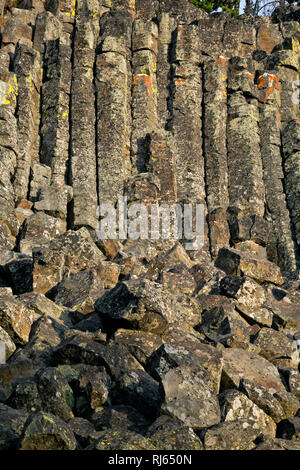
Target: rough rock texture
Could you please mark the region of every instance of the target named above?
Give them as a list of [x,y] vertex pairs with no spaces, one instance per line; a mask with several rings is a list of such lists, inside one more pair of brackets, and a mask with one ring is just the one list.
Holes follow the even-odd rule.
[[[26,0],[1,2],[0,47],[0,449],[7,450],[236,450],[299,449],[300,391],[299,357],[300,347],[300,218],[299,5],[276,10],[272,18],[231,17],[228,12],[209,15],[186,0]],[[194,221],[187,221],[188,212],[194,212]]]

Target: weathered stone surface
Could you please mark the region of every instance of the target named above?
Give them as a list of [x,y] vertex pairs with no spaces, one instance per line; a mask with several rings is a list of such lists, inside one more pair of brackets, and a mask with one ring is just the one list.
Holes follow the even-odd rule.
[[299,330],[300,318],[300,311],[299,306],[300,305],[286,302],[282,302],[272,299],[268,301],[268,306],[273,313],[274,327],[279,330],[283,328],[288,328],[291,330],[295,331]]
[[276,423],[280,421],[285,417],[294,416],[299,406],[299,403],[292,394],[288,394],[284,389],[279,392],[274,394],[274,389],[271,389],[264,385],[257,384],[250,376],[250,379],[246,378],[241,381],[240,388],[250,399],[254,403],[273,419]]
[[23,450],[76,450],[76,440],[70,427],[59,418],[50,413],[40,412],[31,414],[25,424],[20,448]]
[[277,437],[284,439],[290,439],[298,441],[300,441],[300,417],[293,417],[295,418],[290,418],[282,421],[278,423],[277,432]]
[[21,197],[25,198],[27,194],[30,172],[30,167],[31,163],[39,161],[38,153],[39,151],[39,113],[40,93],[41,77],[40,54],[28,45],[19,43],[16,49],[16,53],[14,59],[15,65],[15,69],[18,81],[18,142],[19,152],[14,180],[15,197]]
[[108,398],[110,387],[110,379],[103,367],[90,366],[85,364],[74,365],[74,369],[79,375],[72,382],[72,387],[74,391],[74,411],[77,416],[88,416],[93,411],[101,409],[102,405],[106,403]]
[[104,291],[103,283],[101,279],[94,270],[90,270],[86,271],[81,271],[78,273],[72,275],[58,284],[55,288],[55,292],[53,298],[56,304],[64,306],[78,311],[82,313],[87,314],[94,311],[94,305],[95,301]]
[[82,228],[77,231],[69,231],[55,238],[45,247],[35,250],[33,254],[34,261],[33,278],[33,286],[34,290],[39,292],[44,293],[61,281],[65,273],[74,274],[86,268],[90,268],[94,267],[103,260],[104,256],[96,246],[86,228]]
[[139,363],[128,352],[124,346],[116,345],[108,346],[91,340],[82,335],[77,334],[61,343],[53,352],[55,361],[65,364],[75,364],[80,362],[91,365],[102,365],[106,368],[108,373],[115,377],[119,376],[127,370],[142,369]]
[[286,367],[284,368],[279,369],[280,373],[283,375],[284,379],[285,380],[289,391],[295,395],[298,400],[300,400],[300,375],[298,371],[294,369]]
[[203,445],[201,441],[191,428],[184,425],[178,420],[173,419],[167,416],[162,415],[151,425],[147,432],[146,436],[150,438],[156,449],[173,450],[203,450]]
[[260,386],[271,389],[278,392],[284,391],[284,387],[280,379],[280,377],[276,367],[264,358],[259,356],[256,354],[240,349],[225,349],[223,352],[222,386],[228,388],[238,388],[242,379],[246,378],[250,380],[254,383]]
[[39,411],[43,409],[41,397],[40,397],[36,381],[31,379],[27,379],[21,381],[16,385],[12,394],[9,398],[8,402],[13,408],[22,410],[28,413]]
[[[5,349],[5,354],[4,359],[2,356],[2,361],[6,362],[11,355],[13,354],[16,349],[16,347],[14,343],[11,339],[7,332],[1,327],[0,328],[0,343],[3,347],[3,344]],[[1,365],[1,361],[0,363]]]
[[162,343],[162,338],[152,333],[140,331],[128,330],[122,329],[118,329],[114,336],[114,341],[116,344],[120,344],[124,345],[133,356],[144,366],[146,366],[147,361],[155,350],[156,350],[160,347]]
[[9,407],[1,403],[0,406],[0,422],[1,450],[16,450],[19,448],[21,439],[22,432],[27,416],[24,412]]
[[259,426],[253,419],[241,419],[237,420],[221,423],[216,426],[214,426],[207,430],[204,437],[204,444],[205,450],[250,450],[255,448],[255,441],[262,431]]
[[0,298],[0,326],[9,334],[13,341],[19,344],[26,344],[29,339],[29,335],[33,321],[36,319],[35,313],[24,305],[21,301],[11,296],[4,296]]
[[218,401],[215,395],[205,381],[205,375],[202,371],[206,372],[200,365],[198,371],[193,370],[188,367],[180,367],[170,370],[162,377],[161,388],[164,395],[164,399],[161,408],[162,412],[173,418],[178,419],[188,426],[194,429],[199,430],[209,427],[220,422],[220,410]]
[[205,378],[207,385],[211,387],[216,393],[218,393],[220,385],[222,366],[221,354],[210,346],[199,342],[192,342],[187,340],[183,340],[180,342],[163,344],[150,358],[147,364],[153,376],[154,376],[162,380],[166,373],[175,368],[186,367],[193,371],[197,372],[199,366],[207,371]]
[[254,450],[300,450],[300,446],[297,442],[289,440],[277,438],[278,439],[266,439],[261,443],[256,446]]
[[100,433],[98,439],[92,444],[85,449],[88,450],[142,450],[156,450],[150,439],[146,438],[141,435],[131,431],[121,430],[108,430]]
[[274,264],[267,261],[261,260],[258,258],[248,256],[240,251],[229,248],[222,248],[219,252],[218,257],[216,260],[216,266],[225,271],[229,275],[242,275],[250,277],[260,282],[268,281],[279,285],[283,284],[283,279],[279,267]]
[[3,403],[9,398],[13,391],[15,386],[20,380],[25,379],[32,379],[36,371],[34,367],[32,362],[28,359],[21,359],[2,365],[0,369],[0,376],[1,380],[0,385],[0,398]]
[[95,306],[96,310],[107,317],[116,322],[121,320],[133,328],[158,334],[162,334],[166,329],[168,323],[182,322],[188,315],[190,323],[196,322],[199,314],[196,302],[170,293],[162,288],[161,284],[152,282],[147,280],[132,279],[118,284],[113,290],[106,293],[96,301]]
[[92,424],[87,420],[83,418],[77,417],[68,421],[68,425],[74,434],[78,444],[80,450],[84,449],[99,437],[99,435]]
[[37,374],[38,391],[42,402],[42,409],[47,412],[51,413],[65,421],[73,417],[72,409],[74,406],[74,398],[72,390],[60,372],[55,368],[50,367],[45,369]]
[[104,407],[98,410],[90,416],[90,421],[94,424],[96,431],[111,430],[109,429],[121,430],[123,429],[136,432],[140,434],[145,434],[145,432],[149,426],[150,422],[147,418],[141,414],[133,407],[126,405],[113,405],[115,406]]
[[250,419],[257,423],[260,429],[265,436],[275,437],[276,433],[276,426],[274,421],[260,408],[242,393],[236,390],[227,390],[219,395],[219,399],[221,410],[222,421],[226,422],[244,419]]
[[271,361],[277,358],[284,357],[290,358],[292,356],[294,348],[293,347],[292,340],[287,337],[284,333],[275,331],[271,329],[267,328],[262,328],[258,333],[253,342],[254,344],[260,348],[260,355]]
[[112,395],[114,403],[122,403],[134,407],[147,417],[152,418],[157,416],[161,402],[161,396],[160,396],[158,383],[150,376],[145,372],[141,370],[133,370],[124,374],[118,378],[113,389]]
[[220,284],[221,292],[230,297],[236,298],[237,302],[235,303],[236,309],[240,312],[251,322],[251,320],[263,325],[270,326],[272,325],[273,315],[271,311],[264,306],[267,299],[267,294],[263,287],[259,285],[252,279],[244,277],[232,276],[227,276],[222,279]]

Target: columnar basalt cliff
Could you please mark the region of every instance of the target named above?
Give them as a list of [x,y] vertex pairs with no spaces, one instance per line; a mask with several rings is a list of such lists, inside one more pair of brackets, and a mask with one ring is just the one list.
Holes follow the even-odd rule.
[[[227,12],[209,15],[186,0],[25,0],[7,3],[0,0],[1,22],[0,77],[0,353],[0,449],[300,449],[300,377],[299,370],[300,324],[299,288],[300,238],[300,111],[299,107],[300,7],[277,9],[271,18],[241,16],[235,20]],[[204,208],[204,245],[189,251],[186,234],[179,240],[163,237],[141,239],[98,237],[99,205],[111,204],[121,213],[122,196],[129,207],[138,202],[146,206],[197,204]]]

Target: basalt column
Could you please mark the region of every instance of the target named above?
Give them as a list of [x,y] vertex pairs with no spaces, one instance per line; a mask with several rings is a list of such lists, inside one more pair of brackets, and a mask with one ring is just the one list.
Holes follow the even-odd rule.
[[259,114],[254,83],[253,67],[250,59],[236,57],[230,60],[228,87],[230,93],[228,103],[229,107],[228,112],[228,125],[227,134],[228,146],[229,196],[230,206],[236,213],[250,216],[255,215],[263,216],[265,208],[265,192],[264,188],[260,147],[260,140],[258,123],[259,119]]
[[227,209],[229,204],[228,185],[227,149],[226,144],[227,116],[227,61],[225,57],[220,56],[215,59],[211,59],[204,63],[203,70],[204,92],[204,114],[203,118],[204,146],[205,174],[206,190],[211,253],[214,258],[217,255],[219,248],[229,243],[229,230],[227,222]]
[[148,154],[147,143],[147,134],[157,129],[158,124],[157,107],[157,83],[156,78],[158,45],[157,41],[158,33],[157,25],[153,21],[140,19],[136,19],[133,26],[132,46],[133,50],[132,67],[133,67],[132,98],[132,124],[131,147],[133,167],[133,174],[145,171],[146,167]]
[[[70,95],[72,71],[71,61],[72,55],[72,32],[68,32],[66,26],[54,18],[58,24],[57,27],[57,37],[45,41],[44,48],[44,71],[42,91],[41,141],[40,161],[51,167],[52,173],[51,179],[53,183],[63,184],[67,182],[67,176],[69,152],[69,117]],[[54,20],[50,17],[48,22],[53,24]],[[38,17],[39,23],[45,18]]]
[[285,177],[284,179],[286,191],[288,207],[290,211],[295,239],[298,245],[298,254],[299,256],[300,234],[300,120],[298,119],[290,121],[284,130],[282,140],[283,144],[284,164],[284,169]]
[[71,92],[71,158],[69,182],[73,187],[74,196],[73,219],[71,223],[73,227],[88,226],[96,229],[97,223],[97,189],[96,166],[95,125],[96,120],[95,109],[94,70],[95,52],[99,30],[99,4],[91,4],[85,0],[79,0],[77,4],[75,28],[74,49]]
[[18,131],[18,142],[19,152],[14,182],[15,198],[27,198],[31,164],[39,161],[39,115],[41,78],[42,78],[40,58],[39,52],[24,44],[17,43],[16,51],[14,61],[14,66],[18,81],[18,94],[17,109]]
[[280,112],[280,94],[281,86],[278,78],[275,74],[265,73],[258,80],[258,88],[261,94],[260,123],[261,153],[262,157],[264,181],[266,194],[266,203],[267,215],[270,219],[272,224],[272,228],[267,250],[270,259],[280,265],[283,270],[289,269],[293,271],[296,267],[294,244],[292,238],[290,218],[285,195],[283,181],[284,176],[283,171],[281,149],[281,140],[280,135],[281,129]]
[[131,112],[130,108],[131,94],[131,53],[132,17],[127,9],[115,11],[114,16],[107,12],[101,17],[100,32],[100,40],[96,62],[96,101],[97,123],[97,155],[98,177],[98,193],[100,203],[116,203],[118,197],[123,195],[124,182],[130,175],[130,134]]
[[2,74],[0,84],[0,217],[3,217],[13,209],[14,205],[14,190],[12,182],[17,162],[18,152],[17,125],[17,121],[15,116],[16,102],[18,91],[18,86],[16,74],[7,72],[6,74]]
[[[197,25],[179,25],[177,29],[176,49],[173,56],[173,76],[172,91],[169,103],[170,122],[169,127],[174,137],[177,191],[177,198],[179,203],[200,204],[204,205],[204,214],[207,215],[205,195],[204,168],[204,159],[202,149],[202,70],[200,66],[198,32]],[[205,221],[205,247],[201,252],[202,257],[208,252],[207,225]]]

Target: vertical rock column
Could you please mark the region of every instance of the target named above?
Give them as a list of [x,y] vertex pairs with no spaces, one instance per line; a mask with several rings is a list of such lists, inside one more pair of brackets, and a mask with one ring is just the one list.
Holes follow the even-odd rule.
[[182,202],[196,203],[205,201],[204,169],[204,159],[202,151],[202,72],[199,66],[199,46],[196,26],[189,26],[179,25],[177,32],[176,52],[173,76],[174,77],[172,95],[170,102],[170,125],[175,141],[175,151],[178,200]]
[[18,43],[14,60],[15,72],[17,76],[19,89],[18,94],[17,114],[18,126],[18,142],[19,152],[14,182],[15,198],[27,198],[31,164],[39,161],[39,120],[40,92],[42,73],[39,52],[26,45]]
[[131,47],[132,17],[127,10],[116,11],[113,16],[107,13],[102,16],[100,26],[100,36],[99,53],[96,60],[96,102],[97,124],[97,155],[98,177],[98,193],[100,203],[116,203],[118,197],[123,195],[124,182],[130,175],[131,164],[130,159],[130,131],[131,113],[130,109],[131,91]]
[[99,34],[99,5],[90,3],[86,0],[78,0],[77,5],[75,31],[71,95],[71,153],[69,182],[73,187],[74,194],[73,219],[70,224],[75,228],[82,226],[88,226],[95,229],[97,225],[97,219],[96,215],[97,207],[96,157],[95,138],[95,124],[96,120],[95,111],[94,67],[96,42]]
[[159,21],[158,49],[157,72],[158,103],[158,116],[160,127],[166,128],[169,116],[168,113],[168,100],[170,93],[170,77],[172,69],[171,66],[171,60],[170,53],[174,39],[174,32],[177,26],[174,18],[167,13],[163,12],[160,16]]
[[225,57],[221,56],[204,63],[203,70],[204,94],[204,107],[203,126],[206,194],[207,200],[210,243],[210,249],[213,257],[217,256],[219,249],[228,243],[230,238],[226,211],[229,204],[228,185],[227,150],[226,141],[227,117],[227,61]]
[[[177,194],[178,203],[200,204],[204,205],[204,214],[207,215],[204,173],[204,158],[202,148],[202,71],[200,64],[198,27],[194,25],[178,25],[177,32],[176,49],[173,56],[173,76],[172,91],[169,102],[169,127],[174,137],[174,146],[176,170]],[[190,254],[198,259],[205,259],[209,253],[208,242],[208,230],[206,220],[204,226],[205,244],[203,249]]]
[[17,122],[15,117],[16,99],[18,92],[18,87],[16,75],[7,71],[6,76],[1,76],[0,85],[0,216],[6,216],[14,206],[14,191],[12,183],[12,179],[14,174],[17,161],[18,153]]
[[136,19],[133,26],[132,47],[133,51],[132,66],[133,79],[132,100],[132,123],[131,148],[133,163],[133,173],[141,172],[145,171],[146,167],[148,152],[146,135],[157,129],[158,124],[157,107],[157,83],[156,78],[158,45],[157,41],[158,33],[157,25],[153,21],[141,19]]
[[69,153],[69,107],[70,101],[72,41],[71,34],[64,29],[69,29],[69,22],[67,28],[55,17],[49,11],[38,15],[36,23],[35,42],[40,46],[41,52],[43,52],[43,75],[41,117],[41,138],[40,161],[50,167],[52,171],[52,182],[62,184],[66,183],[68,159]]
[[[282,138],[284,161],[285,184],[288,206],[293,224],[293,227],[296,241],[298,245],[298,251],[299,249],[300,241],[300,119],[298,118],[291,121],[284,129]],[[299,257],[299,251],[298,252]]]
[[271,237],[268,243],[268,254],[270,259],[278,264],[284,270],[294,270],[296,267],[295,255],[290,224],[290,218],[284,191],[283,180],[284,177],[282,165],[280,129],[281,129],[280,116],[279,112],[280,106],[280,86],[278,77],[274,74],[266,73],[258,78],[258,87],[261,91],[260,126],[261,151],[262,159],[267,211],[272,223]]
[[227,112],[227,59],[221,56],[219,58],[211,60],[205,64],[203,69],[204,89],[204,113],[203,122],[204,140],[205,162],[206,186],[208,211],[210,212],[220,207],[226,210],[229,204],[228,185],[227,151],[226,144]]
[[44,62],[45,60],[45,80],[42,90],[42,120],[41,135],[42,139],[41,152],[41,162],[51,167],[52,171],[52,182],[63,184],[66,182],[69,142],[69,100],[71,81],[71,48],[67,41],[64,45],[64,36],[54,41],[47,41],[45,49]]
[[276,74],[279,78],[282,87],[281,94],[281,104],[280,111],[282,130],[284,130],[285,126],[292,120],[300,117],[299,98],[299,68],[300,46],[298,40],[293,37],[286,37],[279,50],[273,53],[270,57],[270,65],[272,68],[276,67]]
[[260,140],[258,123],[259,121],[259,113],[257,103],[253,72],[251,65],[251,61],[245,58],[234,57],[230,62],[230,71],[228,85],[228,89],[230,94],[228,102],[229,106],[228,117],[227,135],[228,155],[228,175],[230,207],[239,214],[250,216],[255,215],[263,216],[265,208],[265,193],[263,179],[262,164],[260,148]]

